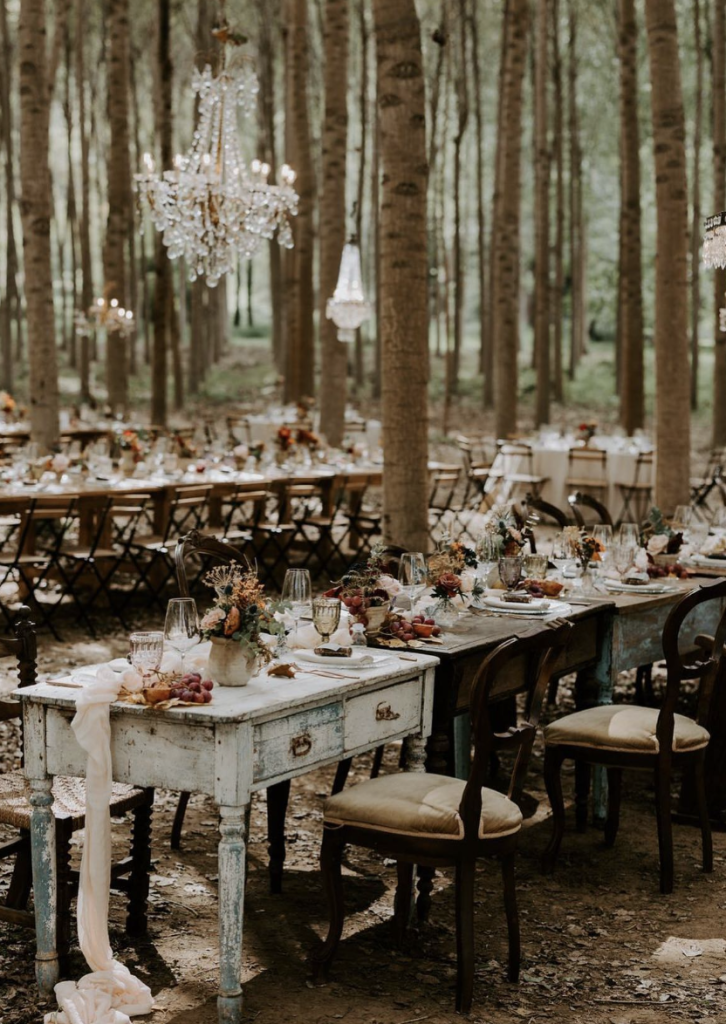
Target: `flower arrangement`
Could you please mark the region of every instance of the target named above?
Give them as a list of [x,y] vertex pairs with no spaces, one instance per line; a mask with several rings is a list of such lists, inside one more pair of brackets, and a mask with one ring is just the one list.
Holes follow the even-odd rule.
[[293,431],[288,426],[281,426],[278,430],[275,439],[278,449],[282,452],[288,452],[294,445]]
[[441,600],[450,600],[462,594],[462,581],[461,577],[451,571],[447,571],[433,579],[432,597],[433,596]]
[[578,430],[586,446],[590,442],[597,432],[598,423],[594,421],[586,421],[578,425]]
[[183,459],[196,459],[198,452],[196,446],[191,443],[188,439],[177,433],[174,437],[174,445],[176,449],[176,454]]
[[265,450],[265,446],[264,442],[260,441],[249,446],[249,454],[255,461],[259,465]]
[[368,626],[368,614],[371,609],[387,607],[391,598],[400,592],[401,587],[397,580],[385,571],[385,566],[382,547],[377,545],[372,550],[366,562],[353,565],[340,581],[325,593],[325,597],[339,597],[352,616],[358,621]]
[[142,461],[145,453],[145,449],[142,437],[139,433],[131,429],[126,429],[121,434],[119,440],[119,446],[122,452],[131,452],[135,463]]
[[297,431],[295,440],[297,444],[306,447],[311,450],[315,450],[318,446],[320,442],[319,437],[312,431],[306,428],[301,427]]
[[534,520],[521,524],[510,505],[494,505],[486,515],[483,526],[483,532],[491,537],[498,550],[499,557],[515,557],[520,554],[525,542],[524,530],[527,526],[531,526]]
[[16,401],[9,392],[2,390],[4,391],[0,391],[0,409],[5,415],[9,417],[13,415],[16,409]]
[[664,518],[660,508],[652,507],[641,529],[640,540],[642,545],[646,550],[651,560],[660,555],[675,555],[683,548],[684,540],[682,532],[673,530]]
[[568,538],[583,568],[587,569],[589,563],[602,561],[602,555],[605,550],[604,545],[587,533],[584,528],[570,526],[563,531]]
[[215,604],[206,612],[200,623],[202,635],[207,639],[214,637],[227,639],[237,642],[248,651],[251,657],[259,657],[266,661],[273,656],[261,639],[261,632],[276,634],[283,627],[274,617],[274,610],[266,601],[264,587],[259,581],[255,572],[249,568],[243,568],[234,561],[227,565],[214,567],[204,577],[204,583],[216,592]]

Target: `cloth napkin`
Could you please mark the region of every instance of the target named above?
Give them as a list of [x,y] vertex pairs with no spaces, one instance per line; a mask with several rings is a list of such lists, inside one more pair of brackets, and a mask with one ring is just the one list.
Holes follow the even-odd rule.
[[152,991],[113,956],[108,935],[108,914],[111,868],[110,802],[112,783],[109,704],[117,698],[123,679],[107,665],[100,667],[93,682],[85,686],[78,695],[72,728],[81,747],[87,752],[85,838],[81,864],[77,914],[77,923],[80,947],[92,972],[77,982],[61,982],[54,988],[60,1009],[45,1016],[45,1024],[130,1024],[130,1017],[151,1012],[153,1005]]
[[[287,637],[287,644],[290,649],[313,649],[322,643],[322,638],[312,623],[300,627],[297,631],[293,630]],[[351,636],[347,627],[340,627],[335,633],[331,635],[330,642],[344,646],[351,646]]]
[[[187,673],[197,671],[204,675],[207,665],[211,649],[211,641],[201,642],[185,655],[184,662],[184,668]],[[174,649],[165,649],[161,665],[161,672],[173,672],[181,670],[181,656]]]

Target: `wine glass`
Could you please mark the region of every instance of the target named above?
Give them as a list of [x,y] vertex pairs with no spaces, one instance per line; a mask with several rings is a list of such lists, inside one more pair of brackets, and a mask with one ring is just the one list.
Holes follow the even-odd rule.
[[677,505],[670,523],[671,527],[675,532],[683,534],[687,531],[693,519],[693,510],[690,506],[684,505]]
[[282,592],[282,600],[284,604],[289,605],[295,622],[295,633],[299,631],[299,621],[302,615],[311,610],[312,588],[310,572],[306,569],[295,568],[286,570]]
[[490,533],[483,533],[479,538],[476,544],[475,552],[477,557],[477,566],[476,575],[485,582],[488,578],[493,568],[498,564],[499,556],[499,546],[498,539]]
[[159,631],[135,632],[130,634],[129,641],[129,654],[128,658],[131,664],[139,673],[143,677],[158,670],[162,662],[164,639],[164,633]]
[[552,544],[552,549],[550,557],[557,570],[561,581],[563,581],[565,572],[577,559],[577,555],[572,542],[568,536],[564,531],[555,535]]
[[622,578],[627,571],[632,566],[637,546],[632,544],[619,542],[613,545],[611,549],[614,566]]
[[168,601],[164,631],[164,637],[168,644],[179,653],[181,665],[181,676],[184,676],[184,660],[186,653],[200,642],[200,635],[198,615],[195,599],[189,598],[175,598]]
[[514,590],[521,577],[522,569],[522,556],[514,557],[503,557],[499,559],[499,572],[500,578],[505,587],[508,592]]
[[409,600],[412,609],[416,600],[425,589],[427,578],[427,567],[424,554],[420,552],[405,552],[400,558],[398,578],[404,593]]
[[640,546],[640,530],[636,523],[622,523],[619,529],[618,540],[621,545],[631,546],[636,548]]
[[327,644],[339,625],[341,613],[341,601],[337,598],[328,598],[323,597],[314,599],[312,603],[313,623],[317,631],[321,635],[323,644]]

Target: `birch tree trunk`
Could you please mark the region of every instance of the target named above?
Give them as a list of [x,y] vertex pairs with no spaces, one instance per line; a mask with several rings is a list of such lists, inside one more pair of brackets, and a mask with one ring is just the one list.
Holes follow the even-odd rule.
[[693,0],[694,38],[694,46],[696,57],[696,77],[693,152],[691,248],[691,408],[695,411],[698,407],[699,353],[699,324],[701,299],[700,276],[700,246],[702,234],[701,212],[700,157],[702,134],[703,108],[703,62],[700,0]]
[[[103,259],[106,298],[110,301],[115,299],[121,307],[128,307],[128,266],[127,262],[128,228],[130,220],[131,190],[129,140],[129,0],[109,0],[108,13],[107,96],[110,142],[107,166],[107,191],[108,213]],[[107,329],[106,361],[108,400],[113,411],[124,411],[128,403],[128,348],[126,338],[120,330]]]
[[492,242],[493,278],[492,302],[493,306],[495,358],[494,372],[495,426],[498,437],[505,438],[517,430],[517,401],[519,334],[520,232],[522,103],[523,83],[527,52],[528,0],[507,0],[504,16],[505,20],[506,45],[503,51],[504,59],[497,153],[498,171],[500,178]]
[[552,0],[552,27],[553,47],[552,70],[554,107],[553,142],[552,156],[555,172],[555,235],[553,248],[554,274],[551,307],[551,316],[553,331],[552,395],[556,402],[563,401],[563,301],[564,279],[564,152],[563,148],[564,122],[562,76],[562,63],[560,49],[559,0]]
[[[152,368],[151,419],[156,426],[167,426],[167,389],[169,336],[170,332],[169,315],[173,313],[173,303],[168,300],[173,291],[173,283],[169,258],[160,233],[156,231],[155,244],[155,261],[156,277],[154,298]],[[171,56],[170,0],[158,0],[157,13],[157,62],[156,132],[160,146],[160,173],[172,169],[172,82],[173,70]]]
[[[81,286],[81,308],[87,313],[93,301],[93,284],[90,227],[90,180],[88,128],[86,118],[85,45],[85,33],[82,28],[85,22],[86,0],[76,0],[75,13],[76,26],[75,49],[75,67],[81,159],[81,205],[79,221],[79,237],[82,281]],[[86,401],[91,397],[90,376],[90,338],[86,332],[80,337],[80,355],[79,366],[81,399]]]
[[381,379],[385,465],[383,497],[383,540],[410,550],[426,551],[428,546],[428,437],[427,368],[428,364],[427,269],[427,164],[425,130],[425,93],[420,28],[414,0],[373,0],[377,53],[378,109],[382,173],[380,221],[380,310],[382,361]]
[[348,73],[349,19],[349,0],[326,0],[324,27],[325,73],[325,108],[322,129],[322,193],[320,205],[320,230],[319,313],[321,361],[320,428],[330,444],[338,448],[343,440],[347,377],[348,345],[339,341],[335,324],[325,316],[326,303],[335,289],[345,237],[346,209],[346,168],[348,123],[346,82]]
[[[270,181],[277,181],[277,151],[275,135],[275,119],[276,103],[273,31],[281,16],[279,0],[274,0],[259,5],[259,53],[260,87],[259,104],[262,147],[262,157],[270,166]],[[273,356],[278,372],[284,372],[284,331],[286,294],[282,287],[282,253],[276,238],[269,242],[269,263],[271,306],[271,336]]]
[[536,366],[535,427],[550,422],[550,300],[549,245],[549,169],[550,161],[548,137],[548,38],[550,25],[548,0],[537,0],[536,13],[535,79],[534,113],[535,123],[535,302],[534,343]]
[[656,448],[655,503],[665,514],[672,513],[677,504],[688,504],[690,497],[690,384],[688,330],[688,201],[685,144],[685,127],[674,0],[650,0],[645,6],[651,81],[651,98],[656,186],[657,236],[655,311],[656,415]]
[[577,52],[577,13],[574,2],[570,0],[569,11],[569,63],[568,72],[569,90],[568,103],[570,172],[569,181],[569,199],[570,217],[569,232],[571,295],[570,345],[569,378],[574,379],[575,370],[584,349],[584,343],[583,246],[582,201],[582,156],[579,133],[579,114],[577,94],[578,57]]
[[[726,209],[726,0],[713,0],[712,86],[713,102],[713,188],[712,209],[716,212]],[[714,349],[715,353],[713,407],[713,446],[718,447],[726,445],[726,332],[720,330],[719,309],[726,304],[726,269],[717,269],[713,271],[714,291]]]
[[29,349],[31,438],[46,451],[59,440],[59,397],[51,263],[51,193],[49,163],[49,129],[50,97],[44,0],[21,0],[19,23],[20,91],[20,164],[22,187],[21,203]]
[[473,86],[474,90],[474,106],[476,133],[476,196],[478,236],[477,241],[477,262],[479,293],[479,320],[480,340],[479,363],[481,374],[486,375],[489,362],[489,356],[491,345],[489,303],[487,280],[486,235],[486,221],[484,191],[485,179],[484,142],[484,124],[480,43],[479,34],[479,14],[477,2],[471,5],[469,20],[471,40]]
[[[454,74],[457,126],[453,141],[454,145],[454,221],[453,254],[454,301],[453,362],[450,366],[448,396],[457,393],[463,340],[463,326],[465,275],[462,239],[462,149],[469,116],[469,97],[467,81],[468,70],[467,65],[466,30],[467,26],[466,0],[458,0],[454,22]],[[446,423],[445,432],[449,429]]]
[[619,292],[620,410],[621,424],[629,436],[644,426],[644,382],[640,180],[638,107],[637,46],[638,33],[636,17],[635,0],[619,0],[620,121],[621,187]]

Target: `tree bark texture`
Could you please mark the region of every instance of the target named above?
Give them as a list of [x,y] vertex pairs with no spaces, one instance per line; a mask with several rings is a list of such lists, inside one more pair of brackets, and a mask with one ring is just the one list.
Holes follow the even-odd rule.
[[5,295],[2,307],[1,341],[2,361],[2,387],[12,391],[14,380],[14,369],[12,327],[14,321],[16,328],[17,353],[22,352],[22,307],[18,281],[18,256],[15,235],[15,187],[14,142],[11,99],[13,72],[13,49],[8,27],[6,5],[3,1],[0,5],[0,32],[2,36],[2,49],[3,61],[0,70],[0,118],[2,122],[2,138],[4,151],[6,252],[5,269]]
[[[713,0],[712,86],[713,102],[713,189],[712,209],[715,213],[726,209],[726,0]],[[726,445],[726,332],[720,331],[719,318],[719,309],[726,305],[726,269],[713,270],[714,291],[714,349],[715,353],[713,407],[713,446],[718,447]]]
[[576,367],[584,351],[584,321],[585,317],[584,296],[584,236],[582,190],[582,152],[580,138],[578,95],[578,62],[577,39],[578,19],[574,1],[570,0],[569,11],[569,54],[568,79],[569,89],[568,104],[570,173],[569,178],[569,199],[570,221],[569,230],[571,298],[570,343],[569,377],[574,378]]
[[345,237],[346,211],[346,166],[348,121],[346,84],[348,72],[349,25],[349,0],[326,0],[324,27],[325,73],[325,105],[322,129],[322,193],[320,203],[320,229],[319,312],[321,360],[320,427],[328,442],[338,448],[343,440],[347,381],[348,345],[339,341],[335,324],[326,317],[325,306],[335,289]]
[[453,361],[449,359],[447,399],[458,390],[463,334],[465,280],[464,251],[462,239],[462,149],[469,117],[469,100],[466,38],[467,18],[466,0],[458,0],[453,21],[454,69],[454,81],[456,97],[456,130],[453,141],[454,147],[454,167],[453,171],[454,203],[453,269],[454,286]]
[[564,262],[564,114],[563,106],[562,65],[560,46],[559,0],[551,0],[553,49],[552,64],[553,98],[553,135],[552,156],[555,178],[555,233],[553,251],[554,272],[551,302],[552,337],[552,396],[557,403],[563,401],[563,322]]
[[534,111],[535,123],[535,303],[534,344],[536,366],[535,427],[550,422],[550,290],[549,215],[550,161],[548,131],[548,40],[550,24],[548,0],[537,0],[536,13],[535,79]]
[[688,504],[690,497],[690,379],[688,325],[688,200],[685,145],[685,127],[674,0],[649,0],[645,7],[651,80],[651,97],[656,185],[657,237],[655,310],[656,416],[655,440],[656,446],[655,503],[665,514],[672,513],[677,504]]
[[470,28],[476,135],[476,196],[478,236],[477,241],[477,262],[479,293],[479,325],[480,337],[479,364],[482,374],[487,374],[491,344],[488,285],[487,279],[486,225],[484,190],[485,181],[484,140],[484,117],[482,92],[483,84],[482,80],[478,4],[472,3],[469,19]]
[[700,247],[702,235],[700,162],[703,116],[703,48],[701,21],[701,0],[693,0],[694,38],[694,46],[696,58],[696,76],[693,151],[691,247],[691,408],[695,411],[698,407],[699,362],[699,327],[701,299],[700,274]]
[[377,53],[378,109],[382,169],[380,223],[380,313],[382,352],[381,380],[385,469],[383,495],[383,532],[385,541],[411,550],[426,551],[428,546],[428,434],[427,363],[428,341],[427,292],[427,168],[425,126],[425,92],[420,27],[414,0],[373,0]]
[[[169,337],[170,333],[169,315],[173,313],[173,303],[169,303],[169,293],[173,291],[173,283],[169,259],[161,235],[158,231],[155,240],[155,260],[156,278],[154,298],[153,325],[151,420],[156,426],[167,426],[167,389]],[[158,0],[157,11],[157,91],[155,112],[156,132],[160,147],[160,171],[172,170],[172,83],[173,69],[171,55],[170,0]]]

